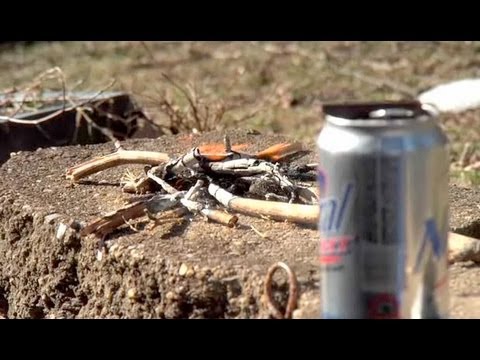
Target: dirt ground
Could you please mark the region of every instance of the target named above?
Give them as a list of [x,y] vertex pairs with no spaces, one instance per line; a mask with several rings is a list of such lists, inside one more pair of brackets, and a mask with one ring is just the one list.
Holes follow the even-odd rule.
[[[80,239],[70,221],[84,222],[122,205],[125,198],[118,186],[125,167],[92,176],[91,181],[71,188],[63,177],[66,167],[114,149],[111,144],[51,148],[15,155],[0,168],[0,317],[19,318],[153,317],[164,318],[245,318],[268,317],[268,311],[261,300],[266,269],[274,262],[284,260],[295,270],[301,285],[301,297],[296,317],[316,317],[319,309],[317,250],[316,230],[285,223],[276,223],[241,216],[239,229],[231,229],[197,219],[186,226],[150,231],[146,222],[134,223],[139,231],[126,227],[107,240],[108,253],[97,253],[98,240],[92,238]],[[160,107],[165,98],[178,109],[188,112],[187,99],[161,75],[166,74],[186,89],[192,88],[211,113],[222,106],[227,110],[221,119],[210,124],[205,135],[190,135],[191,128],[176,136],[167,136],[154,140],[131,140],[124,143],[127,149],[161,150],[175,155],[203,141],[222,138],[224,129],[229,129],[235,141],[251,141],[259,148],[283,139],[299,139],[311,145],[322,126],[321,106],[325,102],[410,99],[432,86],[454,80],[479,76],[480,42],[472,42],[142,42],[47,42],[0,45],[0,87],[5,93],[32,83],[34,77],[54,66],[62,68],[69,91],[103,89],[113,77],[116,81],[111,90],[122,90],[131,93],[157,125],[170,126],[170,119]],[[480,170],[464,171],[465,166],[480,160],[480,108],[459,114],[442,114],[440,121],[449,138],[451,146],[451,230],[480,238]],[[480,267],[471,263],[458,263],[451,266],[451,313],[454,318],[480,318]],[[50,80],[34,87],[35,91],[62,89],[58,81]],[[472,153],[459,164],[467,143]],[[67,232],[57,240],[57,231],[67,224]],[[263,135],[257,135],[247,129],[259,130]],[[252,230],[252,224],[264,237]],[[280,290],[286,285],[278,280]]]
[[[268,267],[279,260],[290,265],[299,278],[301,298],[295,317],[319,317],[319,267],[316,259],[318,240],[316,230],[292,224],[240,216],[239,226],[233,229],[195,218],[192,222],[174,229],[170,235],[164,227],[151,231],[145,221],[136,222],[137,232],[125,226],[107,240],[108,252],[98,253],[98,239],[91,237],[80,239],[70,221],[85,222],[121,206],[128,195],[122,193],[117,183],[129,165],[95,174],[84,183],[71,187],[64,178],[65,168],[94,156],[112,151],[112,144],[53,148],[16,154],[0,168],[0,294],[7,306],[6,316],[10,318],[91,318],[249,318],[268,317],[269,313],[262,299],[263,283]],[[469,263],[461,263],[451,266],[452,317],[480,317],[480,284],[478,280],[480,268]],[[125,142],[125,149],[165,151],[175,155],[205,141],[221,141],[223,133],[214,132],[198,136],[165,136],[155,140],[132,140]],[[263,136],[241,131],[230,132],[233,142],[254,144],[251,149],[256,150],[286,139],[280,135]],[[453,202],[452,210],[455,215],[464,207],[462,201],[480,201],[480,192],[467,193],[459,186],[452,186]],[[457,220],[451,226],[460,232],[467,231],[478,218]],[[279,300],[285,300],[286,293],[284,277],[278,276]],[[57,232],[62,223],[68,227],[63,238],[57,238]],[[313,152],[304,162],[315,160]],[[252,224],[264,237],[251,230]]]

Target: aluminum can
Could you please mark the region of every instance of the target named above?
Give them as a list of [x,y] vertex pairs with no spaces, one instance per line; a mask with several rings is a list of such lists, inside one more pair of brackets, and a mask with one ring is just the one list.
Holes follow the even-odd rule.
[[435,111],[418,102],[391,102],[387,103],[364,103],[332,104],[324,106],[325,124],[317,140],[319,155],[318,180],[321,195],[319,220],[321,281],[321,317],[340,319],[448,318],[448,267],[447,250],[449,206],[448,202],[449,154],[447,137],[438,125]]

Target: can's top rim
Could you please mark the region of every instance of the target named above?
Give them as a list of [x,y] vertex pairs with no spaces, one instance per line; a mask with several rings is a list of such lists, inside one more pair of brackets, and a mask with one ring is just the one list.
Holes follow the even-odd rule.
[[438,114],[434,108],[416,101],[408,102],[388,102],[366,103],[327,104],[322,107],[327,121],[340,126],[365,126],[369,127],[382,126],[400,126],[415,122],[422,122],[430,120]]

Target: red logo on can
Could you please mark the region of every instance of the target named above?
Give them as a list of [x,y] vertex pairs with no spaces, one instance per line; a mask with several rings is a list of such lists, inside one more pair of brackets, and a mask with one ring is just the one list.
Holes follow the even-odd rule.
[[399,316],[398,303],[395,296],[392,294],[381,293],[383,294],[377,294],[371,297],[368,301],[368,319],[398,319]]
[[353,240],[353,236],[339,236],[335,237],[331,237],[327,238],[321,240],[320,245],[320,263],[327,265],[335,265],[341,262],[343,258],[351,249],[351,244]]

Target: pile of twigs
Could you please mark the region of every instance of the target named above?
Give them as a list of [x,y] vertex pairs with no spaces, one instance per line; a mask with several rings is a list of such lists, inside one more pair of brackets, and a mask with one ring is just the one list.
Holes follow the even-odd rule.
[[[186,217],[199,215],[211,221],[231,227],[236,226],[238,219],[234,212],[242,213],[254,216],[314,225],[318,217],[318,194],[314,185],[316,164],[293,165],[292,162],[308,153],[300,143],[280,143],[254,154],[242,152],[244,145],[231,145],[229,139],[226,135],[223,144],[208,144],[194,148],[178,158],[172,159],[165,153],[142,151],[127,151],[119,148],[116,152],[96,158],[67,169],[66,177],[74,182],[78,181],[87,176],[112,167],[127,164],[145,164],[145,176],[136,179],[129,171],[123,180],[122,191],[130,193],[142,194],[125,206],[92,221],[81,229],[82,236],[94,234],[102,239],[103,246],[105,237],[119,227],[126,225],[130,226],[130,220],[146,216],[154,222],[154,226],[180,221]],[[270,268],[265,279],[265,301],[271,315],[276,318],[291,318],[297,303],[298,291],[296,276],[287,264],[277,263]],[[288,273],[289,293],[285,313],[281,312],[273,300],[271,287],[273,274],[280,267]]]
[[142,194],[126,206],[93,221],[82,228],[82,235],[95,234],[103,238],[117,228],[136,218],[147,216],[157,225],[173,221],[191,214],[200,215],[212,221],[232,227],[237,223],[238,219],[234,212],[277,220],[315,225],[318,217],[318,194],[314,185],[315,177],[315,164],[293,165],[292,161],[309,153],[298,143],[280,143],[254,154],[242,152],[242,145],[231,145],[227,135],[223,144],[208,144],[194,148],[178,158],[172,159],[165,153],[142,151],[128,151],[121,149],[111,154],[98,157],[68,169],[66,173],[66,178],[75,182],[89,175],[115,166],[129,164],[145,164],[145,176],[136,179],[129,172],[122,182],[124,192]]

